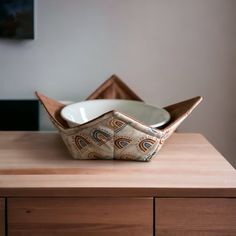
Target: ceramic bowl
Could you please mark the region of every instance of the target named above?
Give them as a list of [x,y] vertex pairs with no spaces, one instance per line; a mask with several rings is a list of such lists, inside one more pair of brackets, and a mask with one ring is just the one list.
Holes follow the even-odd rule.
[[61,115],[67,122],[70,127],[74,127],[88,122],[95,119],[100,116],[108,112],[113,111],[117,111],[143,124],[154,128],[159,127],[167,123],[170,119],[170,114],[166,110],[149,105],[143,102],[135,101],[131,100],[111,99],[97,99],[95,100],[90,100],[76,103],[65,106],[61,111]]

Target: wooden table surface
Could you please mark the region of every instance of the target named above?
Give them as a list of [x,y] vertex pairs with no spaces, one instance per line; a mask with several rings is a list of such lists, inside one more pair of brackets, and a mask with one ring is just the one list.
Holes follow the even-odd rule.
[[42,132],[0,132],[0,197],[19,196],[114,196],[123,196],[178,197],[185,196],[194,197],[236,197],[236,171],[212,145],[200,134],[174,134],[165,144],[158,154],[149,162],[114,161],[94,160],[73,160],[61,139],[58,133]]

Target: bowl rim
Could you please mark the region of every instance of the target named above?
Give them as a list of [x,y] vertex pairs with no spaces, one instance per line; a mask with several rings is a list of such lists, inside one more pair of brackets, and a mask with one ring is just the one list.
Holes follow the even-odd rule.
[[[143,101],[130,100],[126,99],[92,99],[90,100],[86,100],[78,102],[76,102],[66,105],[61,109],[60,114],[63,119],[70,123],[74,124],[75,128],[77,126],[86,124],[106,114],[111,113],[120,113],[135,121],[136,122],[141,124],[147,127],[156,128],[158,128],[166,124],[170,121],[171,117],[169,112],[166,109],[154,106]],[[166,120],[150,125],[146,124],[142,121],[138,120],[137,118],[130,115],[124,112],[122,112],[116,109],[112,109],[100,115],[85,122],[81,123],[76,122],[71,120],[66,116],[65,112],[72,107],[79,105],[77,104],[90,103],[95,101],[96,102],[113,102],[111,101],[120,102],[129,102],[137,104],[142,104],[152,108],[160,111],[163,113],[165,113]]]

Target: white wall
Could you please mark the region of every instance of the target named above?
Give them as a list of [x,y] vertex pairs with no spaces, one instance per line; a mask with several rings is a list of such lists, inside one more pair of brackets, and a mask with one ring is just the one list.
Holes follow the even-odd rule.
[[[230,162],[236,164],[236,130],[235,119],[236,115],[234,99],[236,72],[236,1],[232,0],[37,0],[36,5],[36,39],[32,41],[22,41],[0,40],[0,98],[32,98],[36,89],[49,96],[62,100],[82,100],[107,78],[114,73],[118,75],[146,101],[159,106],[165,105],[198,95],[202,95],[205,99],[201,105],[181,127],[180,131],[193,132],[201,132],[225,155]],[[41,129],[49,129],[48,123],[42,118]]]

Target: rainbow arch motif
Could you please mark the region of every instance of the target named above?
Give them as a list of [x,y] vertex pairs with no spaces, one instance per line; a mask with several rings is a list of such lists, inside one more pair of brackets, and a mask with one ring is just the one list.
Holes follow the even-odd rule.
[[81,150],[85,147],[89,145],[90,143],[87,139],[80,135],[77,135],[75,138],[75,143],[78,149]]
[[138,145],[141,150],[141,151],[145,152],[146,151],[154,144],[155,144],[155,140],[148,138],[146,139],[142,139],[144,140],[140,141]]
[[110,140],[112,136],[107,132],[102,130],[97,129],[93,131],[91,137],[92,135],[93,140],[99,145],[101,145],[105,143]]
[[118,119],[111,119],[109,122],[109,126],[115,130],[115,132],[116,132],[122,129],[126,124],[126,123]]
[[127,138],[121,137],[122,138],[117,138],[114,143],[117,148],[120,149],[121,149],[129,145],[129,143],[133,140],[131,138]]
[[88,158],[93,159],[103,159],[101,155],[95,152],[91,152],[88,154]]

